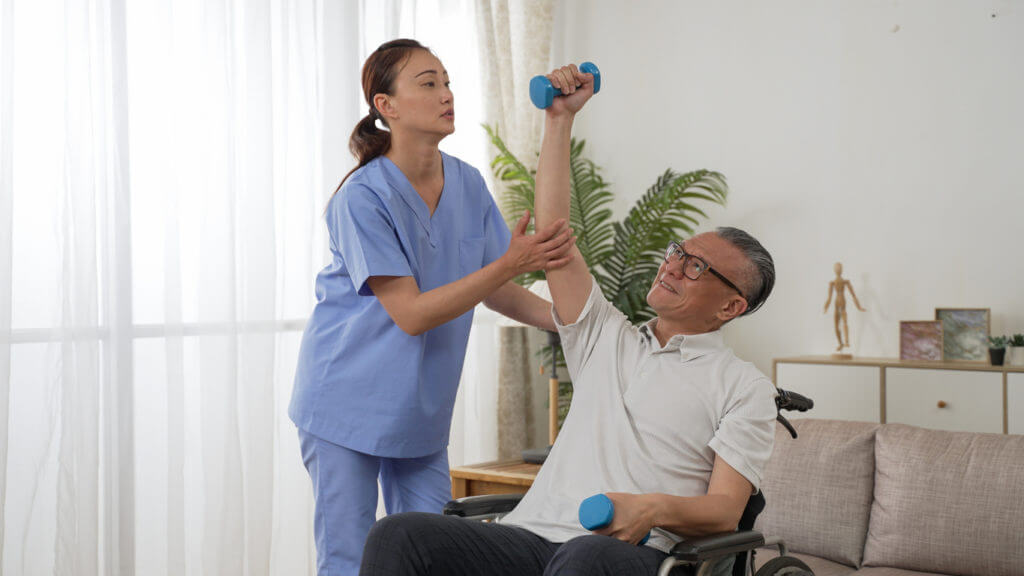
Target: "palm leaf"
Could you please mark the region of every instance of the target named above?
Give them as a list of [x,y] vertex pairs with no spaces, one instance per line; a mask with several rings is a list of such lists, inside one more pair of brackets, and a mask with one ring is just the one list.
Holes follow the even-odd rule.
[[[527,209],[532,211],[534,207],[535,171],[522,164],[508,148],[499,135],[498,128],[483,124],[484,128],[487,132],[493,145],[497,148],[498,152],[491,162],[491,169],[495,176],[501,183],[504,189],[500,196],[499,204],[509,226],[513,226]],[[528,230],[532,232],[532,222]]]
[[614,225],[615,235],[610,256],[603,263],[603,273],[596,276],[603,291],[634,323],[653,317],[653,312],[646,303],[646,294],[654,279],[666,245],[671,241],[692,235],[698,222],[694,214],[707,218],[707,214],[692,202],[699,200],[724,205],[728,190],[724,176],[719,173],[705,170],[681,174],[666,170],[638,201],[623,221]]
[[610,238],[614,235],[611,220],[612,212],[608,207],[614,198],[608,185],[599,174],[596,165],[590,160],[582,156],[586,141],[572,139],[570,150],[570,183],[571,187],[570,206],[570,224],[577,239],[577,246],[589,268],[593,269],[601,264],[608,256],[611,250]]
[[[484,124],[483,126],[498,152],[491,162],[491,170],[504,189],[499,195],[499,205],[509,227],[513,228],[525,210],[534,210],[535,170],[527,168],[508,148],[500,136],[497,128]],[[514,280],[518,284],[526,286],[545,278],[543,270],[522,274]],[[533,233],[533,221],[527,226],[527,233]]]
[[[594,163],[583,156],[585,142],[572,139],[570,149],[570,182],[571,186],[570,225],[577,238],[577,246],[591,270],[600,265],[611,254],[613,229],[610,221],[612,213],[608,206],[613,201],[613,196]],[[502,210],[510,227],[514,225],[524,211],[534,208],[535,171],[527,168],[507,147],[500,136],[498,128],[484,125],[492,143],[498,151],[491,163],[492,171],[505,189],[499,198]],[[538,279],[544,279],[543,271],[523,275],[516,279],[519,284],[527,285]],[[533,232],[532,222],[527,232]]]
[[[585,141],[572,139],[570,149],[570,224],[577,238],[577,246],[606,297],[634,323],[653,317],[653,312],[646,303],[646,295],[659,267],[665,247],[670,241],[691,236],[699,223],[698,217],[708,219],[707,215],[696,203],[724,204],[728,193],[725,177],[717,172],[702,170],[681,174],[667,169],[636,203],[622,222],[613,222],[610,206],[614,196],[596,165],[584,156]],[[490,166],[504,190],[499,197],[502,210],[511,227],[526,209],[534,209],[535,170],[529,169],[510,152],[495,127],[483,125],[497,151]],[[526,284],[544,277],[543,271],[517,277],[517,283]]]

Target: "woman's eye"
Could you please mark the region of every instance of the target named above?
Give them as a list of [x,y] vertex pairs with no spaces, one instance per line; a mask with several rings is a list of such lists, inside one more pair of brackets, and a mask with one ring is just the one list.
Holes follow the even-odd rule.
[[435,83],[431,81],[432,82],[427,82],[422,86],[429,87],[434,87]]

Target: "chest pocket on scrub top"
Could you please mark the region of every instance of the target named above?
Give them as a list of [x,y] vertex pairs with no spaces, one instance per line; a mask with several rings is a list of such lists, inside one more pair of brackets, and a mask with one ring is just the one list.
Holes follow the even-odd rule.
[[483,265],[484,254],[486,241],[484,236],[465,238],[460,240],[459,249],[459,256],[460,272],[461,276],[465,276],[479,270]]

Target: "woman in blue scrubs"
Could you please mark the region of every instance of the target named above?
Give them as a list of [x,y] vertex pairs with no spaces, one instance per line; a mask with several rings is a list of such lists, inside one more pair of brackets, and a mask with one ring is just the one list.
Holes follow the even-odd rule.
[[365,538],[375,519],[379,478],[388,514],[410,511],[440,512],[451,495],[446,446],[474,308],[480,302],[516,320],[554,331],[549,304],[511,281],[521,273],[565,265],[574,239],[564,220],[532,235],[524,235],[530,213],[525,213],[511,234],[477,169],[438,150],[439,142],[454,131],[454,107],[446,70],[431,52],[414,40],[396,40],[382,45],[364,63],[361,83],[370,110],[351,133],[350,148],[359,160],[327,204],[326,215],[332,260],[317,276],[315,287],[317,302],[304,333],[289,414],[298,429],[303,460],[312,480],[315,499],[314,527],[320,575],[357,575]]

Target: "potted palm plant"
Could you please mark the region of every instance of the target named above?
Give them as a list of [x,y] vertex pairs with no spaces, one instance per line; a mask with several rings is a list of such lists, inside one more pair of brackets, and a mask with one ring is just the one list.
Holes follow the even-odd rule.
[[[585,141],[573,138],[570,150],[570,173],[571,189],[570,224],[577,238],[577,246],[605,296],[635,324],[652,318],[655,314],[646,301],[646,295],[652,283],[668,242],[692,236],[701,219],[708,216],[698,204],[725,205],[728,189],[725,177],[716,171],[703,170],[681,173],[668,169],[657,178],[621,221],[614,221],[610,206],[614,196],[609,185],[600,174],[600,168],[584,155]],[[497,152],[490,164],[494,174],[506,189],[499,200],[512,226],[524,210],[534,208],[535,173],[511,153],[494,127],[484,125]],[[565,418],[571,395],[571,384],[563,381],[559,397],[559,421]],[[515,281],[527,286],[545,277],[542,271],[522,275]],[[541,350],[547,365],[553,352],[557,363],[562,364],[560,347]]]
[[1017,366],[1024,366],[1024,334],[1018,333],[1010,337],[1008,341],[1007,364]]
[[989,354],[991,365],[995,366],[999,366],[1003,365],[1007,341],[1008,340],[1006,336],[991,336],[988,338],[989,342]]

